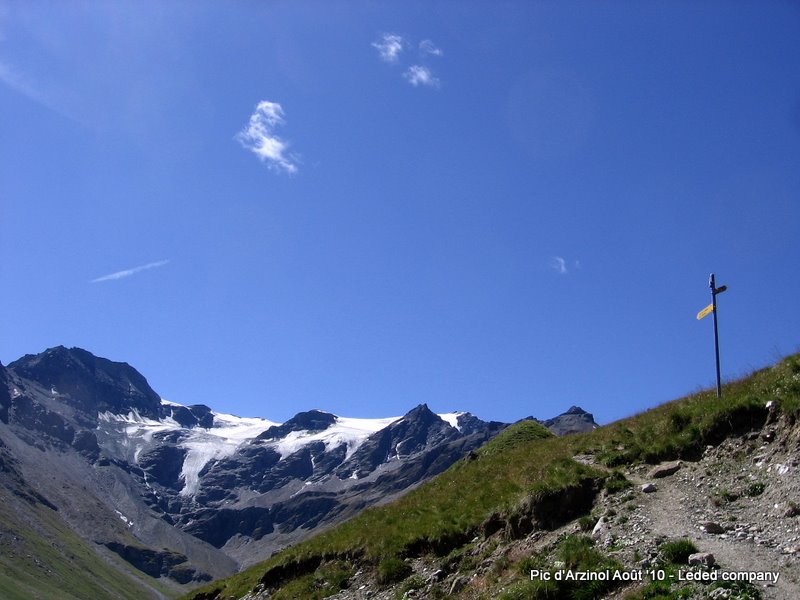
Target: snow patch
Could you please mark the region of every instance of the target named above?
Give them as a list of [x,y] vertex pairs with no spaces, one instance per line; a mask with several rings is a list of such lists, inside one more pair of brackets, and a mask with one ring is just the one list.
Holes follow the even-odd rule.
[[185,406],[178,403],[172,402],[162,398],[161,400],[161,404],[167,406],[183,407]]
[[321,441],[325,444],[326,452],[343,445],[347,447],[345,460],[350,458],[363,441],[367,439],[370,435],[386,427],[402,417],[394,417],[379,419],[363,419],[343,417],[336,417],[336,422],[325,430],[318,432],[299,431],[291,432],[283,438],[272,443],[271,446],[281,455],[281,459],[288,457],[310,443]]
[[116,513],[119,517],[126,525],[128,528],[132,527],[134,523],[131,521],[119,511],[115,510]]
[[439,414],[436,415],[446,422],[452,427],[461,432],[461,428],[458,424],[458,418],[466,413],[463,412],[455,412],[451,413]]

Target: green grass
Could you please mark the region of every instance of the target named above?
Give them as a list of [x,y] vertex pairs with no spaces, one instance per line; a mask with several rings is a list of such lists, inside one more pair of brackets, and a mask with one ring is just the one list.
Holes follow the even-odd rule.
[[800,415],[800,355],[794,355],[767,369],[724,386],[723,397],[718,399],[712,390],[700,392],[584,434],[555,438],[542,425],[529,421],[514,424],[477,452],[476,458],[461,460],[441,475],[389,505],[368,509],[353,519],[272,557],[267,561],[229,579],[211,583],[188,597],[205,592],[223,598],[240,598],[260,581],[278,587],[313,572],[323,560],[340,560],[375,566],[386,559],[428,554],[445,556],[469,542],[478,533],[481,522],[491,514],[502,515],[511,523],[514,518],[547,510],[557,510],[567,498],[608,480],[609,491],[617,492],[628,486],[623,476],[576,462],[572,457],[579,453],[593,455],[609,468],[638,463],[654,463],[664,460],[699,457],[707,444],[718,444],[731,434],[759,428],[767,418],[766,401],[777,400],[781,411],[792,421]]
[[346,564],[340,561],[332,561],[323,564],[314,572],[294,579],[270,597],[274,600],[319,600],[335,594],[348,586],[348,580],[353,574],[352,569]]
[[406,562],[394,557],[389,557],[380,562],[378,566],[376,580],[381,584],[390,584],[399,582],[404,580],[412,574],[412,568]]
[[633,485],[619,470],[614,470],[605,481],[604,487],[611,495],[632,487]]
[[[511,586],[509,590],[500,596],[500,600],[547,600],[554,599],[591,600],[605,597],[607,593],[620,584],[612,580],[613,571],[623,568],[621,564],[608,557],[595,547],[593,541],[586,536],[572,535],[562,539],[556,550],[555,556],[564,564],[564,571],[581,572],[608,572],[608,581],[591,581],[585,582],[566,579],[558,580],[554,577],[557,569],[549,569],[550,579],[541,578],[519,582]],[[536,565],[541,565],[541,558],[523,561],[528,571]]]
[[683,565],[688,563],[688,559],[690,555],[698,552],[697,548],[689,539],[679,539],[663,543],[659,550],[664,559],[670,563]]
[[[50,509],[39,504],[33,505],[8,496],[4,490],[0,494],[0,530],[10,543],[5,543],[0,558],[0,598],[7,600],[53,599],[66,600],[104,599],[108,598],[136,600],[153,596],[142,581],[149,580],[151,587],[158,584],[115,557],[110,557],[108,563],[85,541],[79,537]],[[167,597],[178,595],[165,588],[158,590]]]

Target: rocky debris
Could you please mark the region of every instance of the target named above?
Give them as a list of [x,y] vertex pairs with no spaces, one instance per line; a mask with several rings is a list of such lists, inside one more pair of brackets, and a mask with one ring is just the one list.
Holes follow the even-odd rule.
[[776,506],[781,506],[782,510],[782,516],[788,518],[795,517],[800,515],[800,507],[796,504],[792,502],[785,502]]
[[700,523],[700,527],[705,533],[714,534],[724,534],[726,531],[724,527],[717,523],[713,521],[704,521]]
[[433,583],[441,581],[446,577],[447,573],[442,569],[437,569],[428,577],[427,582],[429,583]]
[[608,535],[610,529],[608,523],[604,517],[600,517],[592,530],[591,534],[591,538],[595,540],[599,540]]
[[467,584],[469,580],[466,576],[457,576],[453,581],[450,587],[449,591],[449,595],[452,596],[456,594],[462,590]]
[[[800,481],[795,476],[798,460],[795,452],[800,445],[798,430],[788,422],[772,422],[764,429],[732,436],[716,446],[708,446],[698,462],[688,462],[671,477],[659,481],[659,494],[640,494],[632,491],[607,497],[594,511],[617,513],[607,520],[613,544],[602,544],[607,548],[615,548],[616,558],[647,569],[657,563],[657,546],[663,541],[660,536],[689,538],[702,553],[710,553],[723,570],[748,571],[779,571],[782,577],[775,586],[762,589],[765,599],[788,600],[800,597],[800,568],[793,562],[800,545],[800,524],[793,514],[794,499],[800,498]],[[633,467],[625,474],[634,481],[650,475],[641,467]],[[770,428],[776,432],[772,442],[766,442],[762,434]]]
[[691,566],[698,566],[713,567],[715,563],[715,559],[713,554],[708,552],[703,552],[699,553],[695,553],[688,556],[688,564]]
[[653,483],[646,483],[648,484],[643,484],[640,489],[644,493],[652,493],[656,491],[657,491],[657,486]]
[[648,478],[657,479],[666,477],[675,474],[682,466],[682,461],[675,461],[671,462],[663,463],[653,468],[648,474]]

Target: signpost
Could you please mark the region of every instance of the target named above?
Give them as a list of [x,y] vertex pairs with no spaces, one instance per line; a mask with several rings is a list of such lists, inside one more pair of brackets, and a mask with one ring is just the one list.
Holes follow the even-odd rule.
[[702,310],[697,314],[697,320],[700,320],[709,314],[714,310],[714,305],[712,304],[714,303],[710,304]]
[[717,302],[716,298],[717,294],[723,293],[727,290],[727,286],[716,287],[715,277],[713,273],[710,275],[709,284],[712,295],[712,303],[697,313],[697,320],[700,320],[709,314],[713,312],[715,350],[716,368],[716,386],[717,398],[721,397],[720,359],[719,354],[718,328],[717,309]]

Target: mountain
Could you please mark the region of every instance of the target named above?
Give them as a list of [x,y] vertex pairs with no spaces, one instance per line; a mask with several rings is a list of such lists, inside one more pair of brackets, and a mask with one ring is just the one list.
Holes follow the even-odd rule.
[[[392,502],[370,510],[287,549],[234,577],[207,584],[186,597],[197,600],[333,597],[338,600],[410,598],[498,598],[502,600],[561,598],[709,598],[791,600],[800,597],[800,468],[800,357],[799,353],[743,379],[724,385],[721,398],[712,390],[703,391],[622,420],[575,435],[558,437],[533,419],[515,423],[439,475]],[[582,411],[570,408],[567,421],[583,420]]]
[[581,408],[576,406],[572,406],[565,412],[553,418],[541,421],[544,426],[557,435],[565,435],[585,432],[593,430],[597,427],[592,414],[587,412]]
[[[36,355],[27,355],[0,369],[0,492],[10,499],[4,520],[8,531],[25,541],[28,554],[37,556],[36,546],[70,547],[76,550],[41,561],[43,572],[76,573],[95,560],[105,570],[96,580],[110,582],[92,591],[91,597],[158,597],[174,595],[182,587],[229,575],[315,533],[356,515],[367,506],[387,503],[442,472],[463,457],[469,456],[506,427],[503,423],[483,421],[468,413],[435,414],[423,403],[399,418],[365,419],[343,417],[319,410],[302,411],[284,423],[219,413],[204,405],[183,405],[162,400],[140,373],[128,364],[104,359],[78,348],[55,347]],[[21,576],[29,577],[30,568],[0,551],[0,560],[19,577],[0,578],[0,590],[36,597],[36,577],[21,587]],[[81,583],[63,575],[61,590],[81,589]],[[132,585],[119,592],[120,577]],[[39,523],[33,531],[26,523]]]

